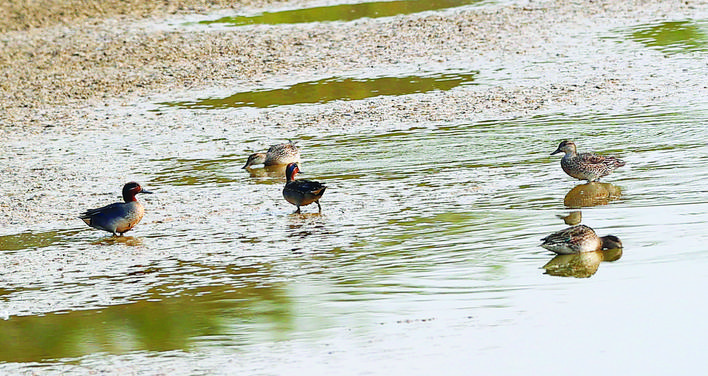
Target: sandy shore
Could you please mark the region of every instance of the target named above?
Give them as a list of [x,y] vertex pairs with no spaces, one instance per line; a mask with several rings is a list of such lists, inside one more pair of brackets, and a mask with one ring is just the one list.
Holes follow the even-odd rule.
[[[30,8],[7,4],[0,11],[1,49],[0,120],[3,126],[31,124],[37,109],[93,104],[117,97],[124,98],[179,89],[207,87],[232,81],[247,85],[272,76],[358,69],[403,61],[417,61],[431,56],[446,59],[463,56],[475,57],[516,56],[521,60],[546,48],[563,27],[590,23],[611,23],[620,18],[666,17],[671,14],[690,14],[695,5],[691,2],[640,1],[628,2],[573,2],[569,1],[516,3],[506,6],[491,6],[439,15],[412,15],[378,20],[275,27],[259,26],[215,32],[194,31],[154,27],[177,15],[202,14],[223,8],[225,1],[180,1],[158,6],[149,1],[132,1],[85,2],[68,0],[51,2],[49,7],[29,2]],[[255,9],[267,3],[246,1],[232,7],[238,9]],[[540,81],[536,88],[552,90],[548,82]]]

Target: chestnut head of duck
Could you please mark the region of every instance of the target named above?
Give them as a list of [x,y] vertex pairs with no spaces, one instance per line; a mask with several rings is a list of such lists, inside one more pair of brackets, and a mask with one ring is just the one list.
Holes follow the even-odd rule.
[[321,212],[321,207],[319,201],[327,187],[319,182],[307,180],[295,180],[295,175],[300,172],[298,163],[289,163],[286,168],[286,179],[287,181],[283,189],[283,195],[286,200],[297,207],[296,213],[300,213],[300,207],[314,203],[318,205],[319,212]]
[[138,201],[135,197],[138,193],[148,194],[152,194],[153,192],[144,189],[136,182],[130,182],[125,184],[122,190],[122,195],[124,202]]

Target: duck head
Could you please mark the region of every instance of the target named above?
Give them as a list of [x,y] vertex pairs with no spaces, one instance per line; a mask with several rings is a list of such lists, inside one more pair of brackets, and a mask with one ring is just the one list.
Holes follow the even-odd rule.
[[286,176],[286,180],[289,182],[294,180],[295,176],[299,171],[300,173],[299,166],[297,163],[289,163],[286,168],[285,174]]
[[145,190],[136,182],[130,182],[125,184],[122,190],[122,195],[125,202],[136,201],[135,196],[136,194],[143,193],[148,194],[152,194],[152,192]]
[[574,142],[572,141],[565,140],[561,142],[556,150],[549,155],[554,155],[558,153],[563,152],[567,154],[573,154],[577,152],[576,146]]
[[253,165],[263,164],[265,162],[266,158],[266,153],[254,153],[249,156],[246,163],[243,167],[243,169],[245,169]]
[[602,237],[601,236],[602,242],[602,249],[619,249],[623,248],[622,243],[619,238],[613,235],[607,235]]

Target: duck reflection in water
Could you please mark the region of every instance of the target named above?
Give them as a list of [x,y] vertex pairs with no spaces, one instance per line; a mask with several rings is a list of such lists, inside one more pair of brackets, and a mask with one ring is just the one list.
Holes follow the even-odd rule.
[[249,177],[258,178],[283,178],[285,175],[286,165],[273,165],[269,166],[265,166],[262,168],[245,168],[251,176]]
[[566,215],[557,215],[557,217],[563,220],[565,224],[572,226],[580,224],[580,223],[582,219],[582,215],[581,211],[577,210],[571,212]]
[[545,271],[544,274],[556,276],[582,278],[586,278],[590,277],[596,273],[601,262],[605,261],[610,262],[620,259],[622,255],[622,248],[612,249],[574,254],[564,255],[557,255],[542,267]]
[[571,208],[589,207],[601,205],[606,205],[611,201],[619,199],[621,195],[621,189],[618,187],[608,183],[593,182],[578,185],[571,189],[566,195],[564,199],[564,206]]
[[105,237],[92,242],[92,244],[97,245],[105,245],[122,244],[128,246],[143,246],[143,239],[139,237],[129,236],[120,236],[118,237]]

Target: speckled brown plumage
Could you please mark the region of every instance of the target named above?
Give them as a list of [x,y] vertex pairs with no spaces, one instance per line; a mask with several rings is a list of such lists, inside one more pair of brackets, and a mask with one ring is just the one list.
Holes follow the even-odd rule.
[[589,182],[597,181],[602,177],[612,173],[616,168],[624,166],[625,162],[615,157],[609,156],[603,156],[591,153],[577,153],[576,144],[572,141],[562,141],[552,155],[562,152],[566,153],[561,160],[561,168],[570,176],[580,180],[586,180]]

